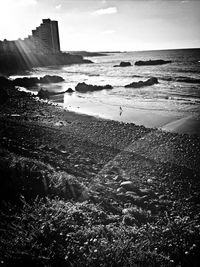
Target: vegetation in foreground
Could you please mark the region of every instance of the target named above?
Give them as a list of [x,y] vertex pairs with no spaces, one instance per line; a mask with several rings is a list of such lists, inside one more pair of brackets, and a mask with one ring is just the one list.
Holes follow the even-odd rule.
[[[19,211],[13,212],[11,207],[7,213],[1,212],[1,228],[2,234],[0,246],[1,248],[1,263],[6,266],[26,266],[29,264],[37,266],[143,266],[197,266],[199,254],[199,242],[200,226],[193,221],[189,216],[180,216],[176,214],[165,215],[155,222],[146,223],[139,227],[136,225],[129,226],[122,222],[120,216],[109,215],[100,207],[89,202],[78,203],[76,202],[67,202],[57,199],[51,200],[47,198],[43,200],[36,199],[32,205],[30,205],[23,201],[23,208]],[[139,211],[135,211],[130,215],[134,220],[134,213]],[[195,265],[194,264],[195,259],[197,260]]]
[[[54,168],[34,160],[18,157],[1,150],[2,159],[1,164],[1,188],[6,189],[5,184],[8,186],[5,194],[11,200],[11,204],[1,198],[0,230],[1,234],[0,243],[0,257],[2,266],[131,266],[197,266],[200,255],[200,219],[191,204],[180,200],[173,201],[172,206],[164,211],[155,214],[130,202],[119,212],[110,208],[101,196],[97,196],[97,192],[89,191],[86,200],[79,197],[86,189],[81,183],[72,179],[72,177],[63,172],[56,172]],[[36,193],[39,187],[41,190],[39,197]],[[12,189],[12,186],[18,189],[15,193]],[[25,188],[24,196],[19,194]],[[3,174],[7,181],[3,180]],[[43,184],[47,186],[46,191]]]

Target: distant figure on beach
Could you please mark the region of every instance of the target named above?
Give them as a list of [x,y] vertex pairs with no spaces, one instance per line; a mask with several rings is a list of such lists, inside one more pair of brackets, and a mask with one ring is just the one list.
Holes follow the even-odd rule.
[[120,105],[120,117],[123,111],[122,107]]

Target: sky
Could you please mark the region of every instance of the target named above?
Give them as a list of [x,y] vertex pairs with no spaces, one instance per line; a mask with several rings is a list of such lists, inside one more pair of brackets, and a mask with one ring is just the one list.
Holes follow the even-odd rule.
[[43,18],[48,18],[58,21],[60,38],[61,50],[66,51],[75,51],[79,50],[96,51],[128,51],[147,50],[166,49],[189,48],[200,48],[200,0],[148,0],[144,1],[128,0],[119,0],[115,1],[109,0],[72,0],[0,0],[0,40],[6,39],[13,40],[26,37],[41,23]]

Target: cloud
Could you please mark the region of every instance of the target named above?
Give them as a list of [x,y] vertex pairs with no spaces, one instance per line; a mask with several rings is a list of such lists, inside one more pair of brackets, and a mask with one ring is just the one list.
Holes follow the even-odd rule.
[[93,12],[92,15],[98,16],[101,15],[114,14],[118,12],[117,8],[115,7],[110,7],[103,9],[99,9]]
[[55,8],[57,9],[60,9],[62,5],[60,3],[58,6],[57,4]]

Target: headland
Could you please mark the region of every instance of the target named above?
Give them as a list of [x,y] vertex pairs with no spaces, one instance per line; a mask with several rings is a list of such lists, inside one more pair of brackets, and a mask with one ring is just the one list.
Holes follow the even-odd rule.
[[6,40],[0,41],[0,73],[11,74],[28,70],[30,70],[35,67],[40,67],[56,65],[62,65],[88,63],[93,63],[89,60],[83,59],[84,58],[80,55],[71,54],[62,52],[60,48],[59,30],[57,21],[53,21],[49,19],[43,19],[42,23],[34,30],[32,30],[32,34],[23,40],[21,39],[10,41]]

